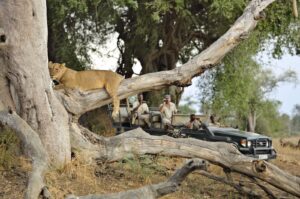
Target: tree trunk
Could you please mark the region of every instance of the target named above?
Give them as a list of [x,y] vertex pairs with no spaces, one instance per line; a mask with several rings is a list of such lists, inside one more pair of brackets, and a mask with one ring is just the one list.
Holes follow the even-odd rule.
[[247,131],[251,132],[255,132],[256,124],[256,113],[255,111],[251,111],[248,116],[248,126]]
[[[0,62],[1,66],[0,87],[1,96],[0,107],[2,109],[8,106],[17,112],[20,117],[11,117],[16,123],[8,121],[5,115],[0,114],[0,122],[6,122],[19,132],[21,136],[37,132],[43,144],[36,144],[29,139],[23,139],[27,144],[42,153],[29,154],[34,161],[37,156],[42,166],[37,165],[36,170],[38,177],[35,182],[30,182],[33,188],[35,183],[40,184],[45,167],[45,156],[50,157],[50,162],[57,166],[61,166],[70,160],[70,145],[74,150],[76,154],[83,154],[87,160],[101,159],[109,161],[114,161],[122,158],[126,153],[147,154],[161,154],[188,157],[197,157],[205,159],[226,169],[252,177],[260,179],[278,188],[294,195],[300,197],[300,179],[281,170],[268,162],[258,161],[240,154],[234,147],[224,143],[214,143],[191,139],[176,139],[165,136],[158,137],[145,134],[139,129],[133,132],[110,138],[99,137],[78,125],[78,117],[88,111],[111,102],[110,98],[104,90],[85,92],[69,89],[54,93],[52,88],[47,65],[47,34],[45,1],[30,0],[14,1],[5,0],[0,2]],[[122,98],[141,92],[158,89],[171,85],[183,86],[189,83],[192,77],[199,75],[216,64],[233,48],[255,27],[260,16],[260,12],[275,0],[253,0],[245,9],[244,13],[228,31],[217,41],[199,55],[181,67],[168,71],[153,73],[130,79],[124,80],[119,88],[118,95]],[[24,124],[18,126],[24,119],[30,126]],[[34,190],[35,196],[41,186]],[[69,119],[67,111],[74,117]],[[69,132],[71,135],[71,146]],[[38,140],[37,136],[32,136]],[[46,150],[47,154],[43,155]]]
[[48,70],[47,43],[47,34],[46,1],[29,0],[15,1],[4,0],[0,2],[0,27],[4,30],[1,37],[6,39],[1,44],[0,52],[1,74],[0,78],[1,86],[1,100],[4,106],[9,106],[13,109],[38,133],[40,138],[48,153],[52,163],[57,166],[62,165],[70,160],[70,143],[68,121],[68,114],[56,98],[52,89]]

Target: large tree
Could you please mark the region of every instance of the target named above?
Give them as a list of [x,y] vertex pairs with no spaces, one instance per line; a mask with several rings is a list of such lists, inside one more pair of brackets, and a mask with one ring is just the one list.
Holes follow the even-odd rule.
[[[208,160],[213,163],[251,177],[260,179],[293,195],[300,196],[299,186],[300,178],[291,175],[266,162],[254,160],[242,155],[230,145],[223,143],[211,143],[190,139],[175,139],[168,137],[156,137],[145,134],[140,130],[110,138],[99,137],[78,124],[78,117],[87,111],[111,102],[110,98],[104,90],[93,91],[82,93],[77,90],[66,89],[62,91],[53,91],[48,71],[47,46],[47,33],[46,6],[45,1],[32,0],[12,1],[5,0],[0,2],[0,42],[1,86],[0,121],[14,129],[24,145],[24,151],[32,158],[33,170],[28,183],[27,198],[37,198],[43,188],[43,174],[49,165],[54,167],[61,166],[70,161],[71,155],[71,148],[75,155],[82,156],[88,161],[95,160],[114,161],[119,159],[129,152],[139,154],[150,153],[155,154],[178,155],[186,157],[199,157]],[[171,84],[182,86],[186,85],[193,77],[201,74],[206,70],[214,66],[251,31],[254,29],[261,16],[261,11],[275,0],[252,0],[245,9],[244,13],[228,31],[207,49],[181,67],[172,70],[149,74],[125,80],[121,84],[118,94],[121,98],[143,91],[159,89]],[[167,188],[171,184],[167,183],[163,185]],[[174,178],[169,183],[178,181]],[[47,193],[44,188],[43,194]],[[159,195],[152,193],[155,197]],[[150,189],[142,189],[146,191]]]
[[[120,54],[117,72],[124,75],[128,78],[133,75],[133,64],[137,60],[141,63],[142,69],[141,74],[174,69],[178,63],[184,63],[189,59],[202,51],[218,38],[230,27],[233,22],[242,12],[247,0],[164,0],[160,1],[154,0],[114,0],[96,1],[86,0],[82,1],[74,0],[67,0],[63,2],[56,0],[48,0],[49,54],[49,59],[58,62],[64,62],[75,69],[90,65],[89,52],[97,49],[93,47],[105,42],[108,34],[114,32],[118,34],[117,44]],[[298,43],[293,29],[289,27],[293,20],[291,16],[291,6],[284,0],[279,0],[268,11],[268,19],[260,25],[260,41],[276,36],[276,55],[281,55],[280,47],[287,46],[291,47]],[[162,93],[158,91],[146,96],[147,100],[153,105],[159,105]],[[169,92],[174,96],[175,103],[179,102],[182,90],[170,88],[161,92]],[[281,23],[280,27],[272,25]]]

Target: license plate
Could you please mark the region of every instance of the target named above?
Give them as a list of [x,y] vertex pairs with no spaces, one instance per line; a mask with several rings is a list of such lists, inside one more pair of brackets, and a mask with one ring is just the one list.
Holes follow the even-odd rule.
[[263,154],[265,155],[258,155],[258,159],[268,159],[268,155],[267,155]]

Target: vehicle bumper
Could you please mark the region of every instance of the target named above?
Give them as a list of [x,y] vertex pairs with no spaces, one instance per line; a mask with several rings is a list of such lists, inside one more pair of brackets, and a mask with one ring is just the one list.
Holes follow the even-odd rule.
[[253,158],[265,160],[274,159],[277,157],[277,153],[275,149],[257,148],[253,149],[249,148],[240,148],[241,153],[250,157],[254,157]]

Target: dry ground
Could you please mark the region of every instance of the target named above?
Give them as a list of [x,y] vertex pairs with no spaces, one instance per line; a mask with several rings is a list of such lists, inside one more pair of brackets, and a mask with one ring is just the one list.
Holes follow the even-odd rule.
[[[96,165],[89,165],[81,163],[78,159],[73,160],[72,163],[58,170],[47,173],[46,178],[46,182],[53,197],[58,199],[63,198],[67,194],[83,195],[95,193],[108,193],[117,192],[140,187],[147,184],[158,183],[167,179],[175,170],[183,165],[186,159],[182,158],[172,158],[160,156],[150,156],[132,157],[126,157],[121,161],[110,163],[100,163]],[[177,199],[230,198],[247,198],[238,194],[236,190],[224,184],[214,181],[202,176],[195,172],[187,178],[177,192],[163,197],[165,199]],[[24,193],[27,176],[30,166],[29,162],[24,159],[16,156],[9,164],[1,163],[5,166],[0,166],[0,198],[9,199],[22,198],[22,194]],[[278,152],[278,159],[270,161],[282,169],[287,170],[294,175],[300,175],[300,150],[296,150],[289,148],[284,148],[280,146],[279,139],[274,139],[274,147]],[[242,182],[246,185],[255,189],[258,188],[247,179],[237,174],[233,178]],[[212,165],[208,169],[215,174],[224,176],[222,169],[216,166]],[[292,196],[285,194],[277,190],[273,190],[279,195],[284,198],[293,198]],[[298,140],[300,137],[295,137],[290,140]],[[3,151],[0,143],[0,152]]]

